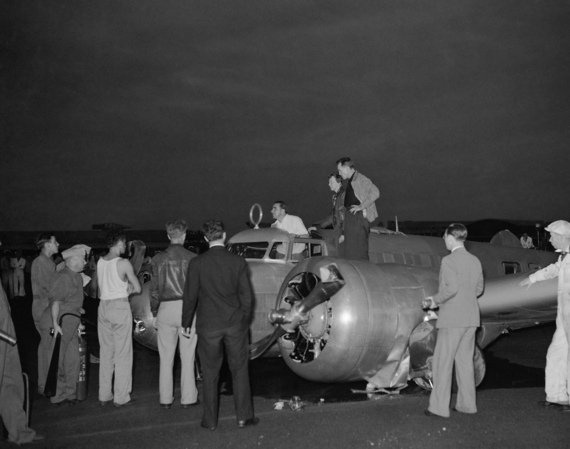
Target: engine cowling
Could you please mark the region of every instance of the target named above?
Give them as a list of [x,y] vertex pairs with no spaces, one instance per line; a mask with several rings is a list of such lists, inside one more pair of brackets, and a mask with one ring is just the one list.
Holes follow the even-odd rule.
[[306,297],[320,280],[320,268],[332,263],[336,264],[346,283],[331,299],[313,308],[309,313],[308,319],[300,324],[296,333],[283,335],[278,341],[281,354],[291,370],[306,379],[323,382],[344,382],[365,379],[374,379],[375,386],[392,387],[405,381],[399,373],[400,365],[407,354],[408,342],[411,332],[424,318],[420,303],[424,298],[437,292],[438,279],[437,272],[429,269],[397,265],[375,265],[370,263],[325,257],[305,259],[292,269],[280,289],[276,302],[276,310],[291,308],[300,297]]

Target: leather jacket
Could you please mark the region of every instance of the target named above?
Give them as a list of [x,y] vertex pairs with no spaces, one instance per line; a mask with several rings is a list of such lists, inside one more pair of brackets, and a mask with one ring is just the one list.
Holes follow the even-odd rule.
[[344,202],[345,192],[344,186],[342,186],[338,192],[333,193],[332,198],[332,213],[320,222],[318,224],[319,227],[323,229],[332,226],[336,230],[343,230],[344,219],[346,210],[344,206]]
[[157,315],[158,309],[161,302],[178,300],[182,300],[187,273],[189,261],[197,256],[179,244],[170,244],[166,250],[154,256],[151,263],[151,268],[150,303],[153,316]]

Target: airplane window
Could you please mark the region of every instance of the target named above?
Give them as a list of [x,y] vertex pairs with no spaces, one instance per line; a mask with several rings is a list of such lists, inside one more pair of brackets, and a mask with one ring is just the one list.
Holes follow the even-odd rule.
[[504,271],[504,275],[518,273],[522,272],[520,264],[516,262],[502,262]]
[[322,256],[322,245],[320,244],[311,244],[310,247],[310,257]]
[[243,243],[233,243],[228,245],[227,249],[231,252],[235,254],[239,255],[245,258],[254,259],[262,259],[265,255],[268,246],[268,242],[245,242]]
[[269,254],[269,258],[272,259],[284,259],[287,251],[287,245],[283,243],[279,242],[275,242],[277,243],[274,243]]
[[538,270],[542,268],[541,265],[534,263],[529,263],[528,266],[529,270]]

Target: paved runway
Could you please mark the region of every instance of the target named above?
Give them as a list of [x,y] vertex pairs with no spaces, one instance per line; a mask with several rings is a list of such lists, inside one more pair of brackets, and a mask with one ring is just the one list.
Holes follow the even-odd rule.
[[[137,402],[128,408],[101,407],[97,400],[98,365],[91,363],[88,400],[74,406],[52,406],[46,398],[34,397],[31,426],[46,437],[45,441],[29,446],[40,448],[252,448],[331,447],[436,448],[529,447],[568,448],[570,435],[570,416],[538,407],[536,402],[543,398],[543,380],[544,358],[554,327],[550,325],[511,333],[502,337],[485,352],[488,363],[486,379],[478,391],[479,414],[473,415],[454,413],[450,419],[429,418],[422,414],[428,403],[427,393],[413,386],[403,390],[399,396],[352,394],[351,388],[364,389],[365,383],[330,385],[304,381],[289,371],[280,359],[258,359],[251,364],[251,373],[255,410],[261,422],[255,427],[240,430],[236,424],[231,396],[222,396],[219,427],[214,433],[200,427],[201,407],[183,410],[177,400],[170,411],[160,408],[158,402],[158,354],[137,344],[135,351],[135,371],[133,395]],[[274,410],[274,403],[279,399],[287,399],[294,395],[300,396],[305,403],[304,411]],[[24,347],[32,346],[31,339],[19,340]],[[33,357],[28,357],[24,363],[33,363]],[[2,441],[0,447],[9,447],[8,442]]]

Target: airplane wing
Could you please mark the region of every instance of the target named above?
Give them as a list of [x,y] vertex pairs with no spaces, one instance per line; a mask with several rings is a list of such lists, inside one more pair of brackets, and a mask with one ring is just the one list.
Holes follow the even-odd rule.
[[493,341],[501,332],[533,326],[543,323],[555,321],[557,312],[557,279],[551,279],[533,284],[528,289],[519,287],[519,283],[527,277],[529,273],[518,273],[499,277],[486,279],[484,293],[479,299],[482,324],[482,331],[485,335],[479,340],[479,344],[483,348]]

